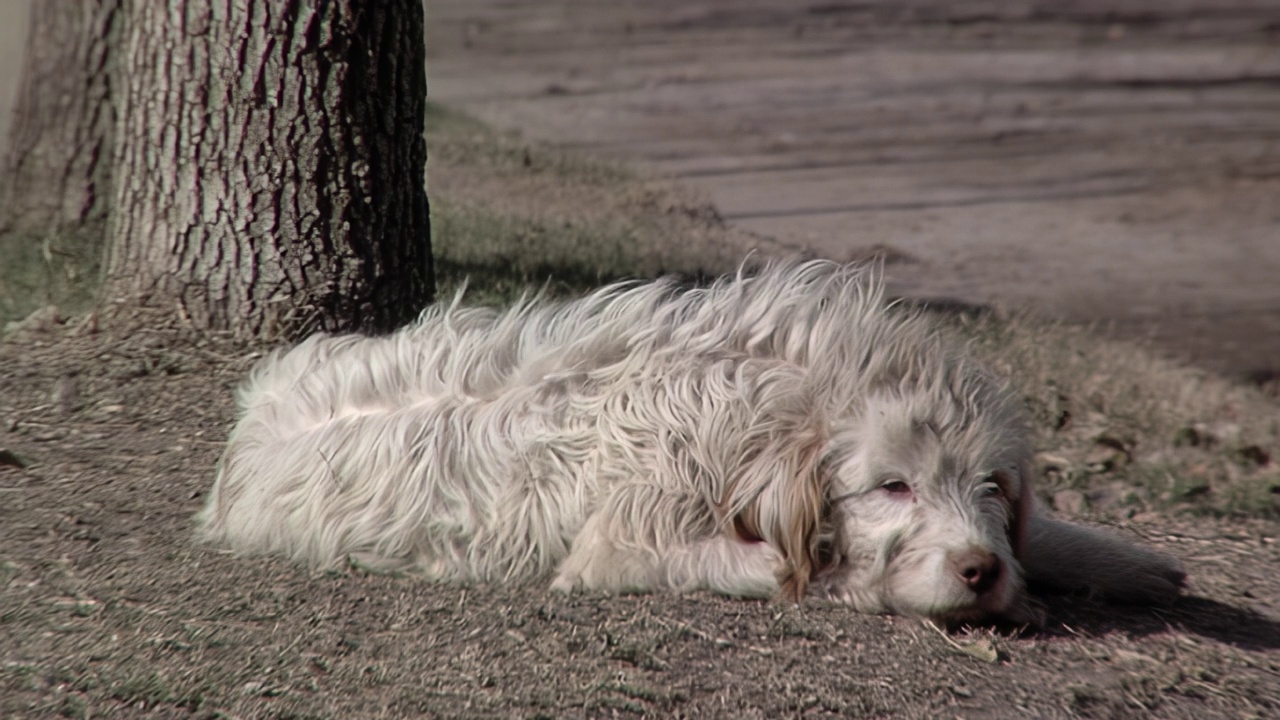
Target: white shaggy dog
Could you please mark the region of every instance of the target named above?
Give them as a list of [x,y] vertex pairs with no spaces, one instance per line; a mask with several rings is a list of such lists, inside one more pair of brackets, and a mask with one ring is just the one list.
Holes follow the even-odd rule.
[[238,396],[242,411],[199,524],[201,536],[239,551],[277,553],[317,568],[344,561],[451,581],[500,581],[555,574],[553,588],[634,591],[707,589],[733,595],[802,597],[811,586],[864,612],[898,612],[957,622],[996,617],[1031,619],[1023,576],[1139,603],[1175,597],[1184,577],[1173,560],[1089,530],[1042,518],[1033,512],[1029,439],[1019,399],[919,314],[886,306],[879,283],[861,268],[816,261],[777,264],[700,289],[679,289],[672,281],[615,285],[566,304],[531,298],[504,312],[454,305],[430,309],[417,324],[387,337],[319,336],[263,361]]

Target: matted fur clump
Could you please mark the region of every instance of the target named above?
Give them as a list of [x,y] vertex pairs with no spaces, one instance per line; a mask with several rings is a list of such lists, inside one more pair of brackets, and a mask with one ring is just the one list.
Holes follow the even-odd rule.
[[201,537],[243,552],[279,554],[318,569],[346,562],[451,581],[506,581],[554,575],[554,588],[635,591],[707,589],[732,595],[801,597],[815,591],[867,612],[898,612],[955,621],[1032,618],[1024,577],[1141,602],[1171,600],[1184,578],[1175,561],[1103,534],[1038,516],[1032,505],[1029,435],[1019,398],[940,332],[928,316],[886,305],[880,283],[865,268],[815,261],[774,264],[700,288],[681,288],[673,281],[616,284],[569,303],[529,298],[504,311],[451,305],[432,308],[415,324],[387,337],[317,336],[262,361],[238,395],[241,413],[198,527]]

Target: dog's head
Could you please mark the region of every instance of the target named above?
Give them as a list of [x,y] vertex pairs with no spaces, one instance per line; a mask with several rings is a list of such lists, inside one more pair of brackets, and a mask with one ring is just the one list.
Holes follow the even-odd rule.
[[1035,611],[1028,601],[1018,559],[1023,541],[1024,519],[1030,511],[1029,458],[1026,425],[1015,397],[1000,384],[972,368],[955,367],[933,382],[876,389],[859,410],[834,427],[825,461],[830,480],[827,515],[831,527],[826,570],[819,580],[830,596],[866,612],[888,612],[927,617],[952,624],[998,618],[1021,622],[1033,620]]

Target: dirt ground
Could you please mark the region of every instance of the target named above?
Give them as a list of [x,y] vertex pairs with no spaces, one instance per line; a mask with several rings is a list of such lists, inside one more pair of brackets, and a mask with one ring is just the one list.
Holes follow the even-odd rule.
[[23,332],[0,345],[0,447],[15,453],[0,457],[0,717],[519,717],[885,717],[1275,717],[1280,711],[1280,559],[1274,523],[1262,520],[1169,519],[1148,513],[1123,523],[1125,531],[1181,557],[1191,574],[1192,594],[1168,609],[1106,607],[1083,598],[1048,598],[1052,621],[1037,632],[945,636],[915,620],[860,615],[816,601],[797,607],[708,596],[558,596],[541,583],[523,587],[454,587],[349,571],[313,575],[278,560],[237,558],[192,543],[190,516],[199,508],[232,416],[230,390],[258,353],[212,336],[193,334],[156,315],[129,329],[94,332],[91,319]]
[[731,223],[837,259],[882,246],[895,261],[888,274],[903,294],[1031,308],[1050,316],[1102,324],[1121,336],[1154,336],[1166,350],[1214,369],[1263,378],[1280,370],[1280,124],[1280,4],[1273,0],[1123,0],[1078,2],[898,0],[793,3],[774,0],[514,3],[497,0],[436,0],[428,5],[428,76],[433,98],[528,137],[634,161],[702,190]]

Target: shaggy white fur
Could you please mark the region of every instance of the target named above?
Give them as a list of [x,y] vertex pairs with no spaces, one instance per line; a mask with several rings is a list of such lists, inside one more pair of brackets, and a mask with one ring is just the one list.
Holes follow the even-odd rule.
[[[801,597],[814,579],[827,594],[868,612],[901,612],[957,621],[998,615],[1027,620],[1033,613],[1024,593],[1023,565],[1050,581],[1145,602],[1175,596],[1183,578],[1174,561],[1092,531],[1038,518],[1031,510],[1029,437],[1018,398],[941,334],[926,316],[885,305],[880,283],[864,268],[814,261],[779,263],[698,289],[681,289],[672,281],[614,285],[571,303],[530,298],[505,311],[462,307],[460,298],[427,311],[418,323],[388,337],[318,336],[262,362],[239,394],[241,413],[199,523],[201,536],[244,552],[278,553],[317,568],[352,560],[366,566],[456,581],[497,581],[556,574],[553,588],[631,591],[708,589],[732,595]],[[1099,574],[1055,568],[1066,543],[1076,567],[1123,568]]]

